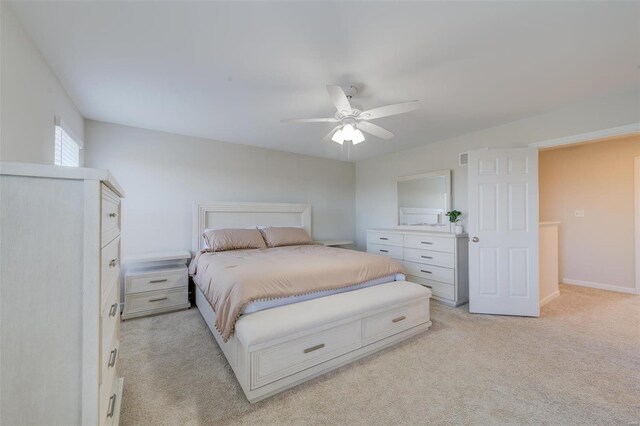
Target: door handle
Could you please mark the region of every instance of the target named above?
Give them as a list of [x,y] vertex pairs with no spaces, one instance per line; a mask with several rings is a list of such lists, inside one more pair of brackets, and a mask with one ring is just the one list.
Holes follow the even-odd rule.
[[472,240],[472,242],[479,242],[479,238],[477,237],[473,237]]

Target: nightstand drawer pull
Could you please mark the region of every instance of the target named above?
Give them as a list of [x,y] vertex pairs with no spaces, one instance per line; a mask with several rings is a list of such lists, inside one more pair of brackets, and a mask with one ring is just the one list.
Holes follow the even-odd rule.
[[324,344],[320,344],[306,349],[304,349],[304,352],[305,354],[308,353],[318,350],[324,347],[326,345]]
[[153,280],[149,281],[149,283],[153,284],[155,283],[159,283],[166,282],[169,280],[167,279],[161,279],[157,280]]
[[112,317],[116,315],[118,306],[118,303],[113,303],[115,304],[111,305],[109,313],[109,317]]
[[168,299],[168,297],[161,297],[159,298],[149,299],[149,302],[154,302],[163,301]]
[[389,251],[388,250],[380,249],[379,251],[384,253],[388,253]]
[[431,271],[423,270],[419,270],[422,272],[428,274],[432,274],[432,273]]
[[115,409],[116,396],[115,392],[110,398],[109,400],[109,404],[107,414],[107,418],[113,417]]
[[423,256],[425,255],[421,256],[421,258],[428,259],[433,259],[433,257],[431,256]]
[[406,319],[406,316],[401,316],[396,318],[395,318],[391,321],[394,323],[396,323]]
[[115,365],[118,349],[116,348],[111,351],[108,364],[107,363],[108,367],[112,367]]

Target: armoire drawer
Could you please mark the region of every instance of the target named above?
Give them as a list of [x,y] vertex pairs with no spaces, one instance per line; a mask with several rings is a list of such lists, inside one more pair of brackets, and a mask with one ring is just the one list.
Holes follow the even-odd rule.
[[325,331],[286,342],[251,353],[251,389],[254,389],[298,372],[357,349],[361,346],[361,321],[357,320]]
[[107,296],[107,291],[110,290],[112,284],[119,279],[121,261],[120,256],[120,238],[118,237],[101,250],[101,294],[104,300]]
[[367,252],[384,256],[399,260],[403,260],[403,248],[401,247],[380,245],[381,244],[367,244]]
[[442,252],[409,248],[404,248],[404,260],[417,263],[432,265],[449,268],[455,268],[455,255],[452,253]]
[[377,244],[396,246],[402,247],[404,238],[402,234],[398,234],[378,232],[369,232],[367,235],[367,242]]
[[362,335],[363,345],[367,345],[416,326],[429,320],[429,311],[428,300],[420,300],[405,306],[400,307],[394,310],[385,312],[366,318],[362,320]]
[[404,238],[404,247],[409,248],[422,249],[445,252],[454,253],[455,251],[455,239],[451,238],[434,237],[429,235],[406,235]]
[[406,261],[402,263],[407,271],[407,275],[411,275],[431,280],[442,282],[449,284],[454,284],[455,276],[455,270],[448,268],[444,268],[436,266],[421,264]]
[[180,268],[176,268],[140,274],[136,274],[135,278],[133,277],[127,280],[126,285],[126,290],[127,294],[181,287],[186,287],[188,284],[188,276],[186,267],[182,267]]
[[101,223],[101,234],[102,240],[101,247],[103,247],[120,234],[121,226],[121,199],[112,191],[106,185],[102,184],[102,188]]

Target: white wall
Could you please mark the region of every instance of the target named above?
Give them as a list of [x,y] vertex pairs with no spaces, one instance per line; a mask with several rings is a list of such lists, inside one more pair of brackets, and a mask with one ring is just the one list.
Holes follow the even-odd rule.
[[124,255],[157,250],[191,249],[192,210],[194,201],[285,202],[312,204],[313,236],[317,239],[345,238],[353,240],[355,227],[355,165],[351,163],[172,134],[87,120],[86,125],[85,160],[88,167],[108,168],[126,192],[123,202],[122,250]]
[[465,216],[467,212],[467,168],[458,166],[458,154],[472,149],[526,146],[530,143],[640,122],[640,97],[638,92],[629,92],[595,100],[549,113],[424,146],[358,162],[356,166],[356,241],[359,249],[364,250],[366,245],[366,230],[370,228],[394,226],[396,202],[396,177],[446,169],[452,169],[452,208],[462,211]]
[[6,2],[0,2],[0,24],[1,28],[0,59],[0,159],[4,161],[14,161],[53,164],[54,156],[54,117],[58,115],[78,138],[84,138],[84,125],[83,118],[40,52],[23,29]]

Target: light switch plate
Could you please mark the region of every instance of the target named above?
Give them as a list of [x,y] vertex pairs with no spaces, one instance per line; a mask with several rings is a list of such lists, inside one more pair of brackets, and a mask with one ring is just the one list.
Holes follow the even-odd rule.
[[585,217],[585,211],[583,210],[575,210],[574,212],[574,216],[577,217]]

